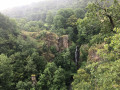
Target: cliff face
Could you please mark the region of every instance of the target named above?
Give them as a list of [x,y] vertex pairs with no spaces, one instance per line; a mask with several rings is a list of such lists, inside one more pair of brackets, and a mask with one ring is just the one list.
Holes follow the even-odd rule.
[[[68,35],[64,35],[59,37],[60,36],[58,36],[54,33],[49,32],[45,34],[47,35],[44,36],[44,41],[48,48],[51,48],[51,46],[54,46],[57,52],[61,52],[67,48],[68,48]],[[52,51],[48,51],[48,52],[43,53],[45,58],[47,59],[45,60],[52,61],[52,59],[56,56],[52,53],[50,52]]]
[[59,51],[63,51],[64,49],[68,48],[68,35],[64,35],[62,36],[58,39],[58,43]]
[[54,33],[49,33],[51,32],[47,33],[46,33],[45,37],[43,38],[45,38],[45,42],[48,48],[51,46],[53,46],[57,49],[56,50],[60,52],[66,49],[66,47],[67,49],[69,44],[68,43],[68,35],[64,35],[59,37]]
[[[69,43],[68,40],[68,35],[59,36],[56,34],[51,32],[45,31],[40,31],[42,32],[37,32],[33,33],[29,32],[22,32],[24,36],[30,36],[32,40],[33,38],[38,44],[38,49],[41,49],[41,50],[42,55],[47,59],[45,60],[51,61],[55,56],[50,49],[52,48],[50,47],[54,47],[55,48],[57,52],[61,52],[66,49],[67,49],[69,44],[67,43]],[[43,47],[48,48],[47,51],[42,50],[43,49],[41,48],[45,48]]]
[[[46,59],[48,61],[52,61],[52,60],[55,56],[53,52],[55,51],[53,49],[51,52],[51,47],[54,47],[55,48],[57,52],[61,52],[66,49],[67,49],[69,45],[68,36],[69,35],[58,36],[57,34],[50,32],[46,31],[42,31],[40,32],[34,33],[31,35],[30,36],[36,40],[39,44],[38,45],[38,49],[41,49],[42,56],[43,55]],[[47,51],[43,51],[42,48],[44,48],[44,47],[48,48]]]
[[48,48],[52,46],[54,46],[55,47],[58,52],[59,50],[59,46],[58,45],[59,41],[58,43],[59,38],[55,33],[47,32],[45,36],[44,37],[45,40],[44,40]]

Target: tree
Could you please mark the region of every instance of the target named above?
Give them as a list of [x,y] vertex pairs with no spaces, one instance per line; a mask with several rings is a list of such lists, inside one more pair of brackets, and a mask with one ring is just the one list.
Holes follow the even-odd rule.
[[58,69],[54,62],[51,63],[48,63],[46,66],[45,70],[44,70],[43,74],[40,75],[39,80],[37,86],[38,89],[41,90],[49,90],[47,89],[51,90],[55,89],[58,90],[56,89],[64,90],[62,89],[66,90],[65,80],[65,76],[64,71],[60,66]]
[[88,17],[83,18],[85,19],[78,19],[77,23],[78,35],[79,40],[78,38],[77,43],[81,44],[80,45],[84,43],[88,43],[89,41],[90,39],[91,41],[91,37],[94,35],[99,34],[100,30],[101,30],[101,26],[100,21],[96,18],[92,19]]
[[25,27],[24,29],[26,22],[27,24],[27,20],[25,19],[19,19],[15,20],[17,21],[17,26],[20,28],[18,29],[25,30]]
[[36,67],[36,66],[33,61],[33,60],[29,55],[26,59],[27,65],[25,66],[25,70],[27,74],[25,75],[30,77],[31,75],[36,73],[37,72]]
[[67,25],[72,27],[75,28],[77,24],[77,19],[75,15],[73,15],[69,17],[66,23],[67,23]]
[[72,9],[60,9],[57,14],[58,15],[62,16],[64,19],[63,23],[62,23],[64,28],[66,29],[67,27],[67,21],[70,16],[74,15],[74,13]]
[[19,90],[31,90],[32,88],[32,83],[27,81],[26,82],[20,81],[16,84],[16,89]]
[[0,85],[0,89],[3,90],[12,89],[13,82],[12,81],[14,77],[13,76],[12,66],[11,63],[11,59],[6,56],[3,54],[1,54],[0,57],[0,80],[1,84]]
[[43,74],[40,75],[38,83],[38,89],[43,90],[47,90],[52,86],[54,73],[57,69],[57,65],[56,67],[55,63],[48,63],[46,66],[45,70],[44,70]]
[[14,45],[15,47],[16,41],[16,37],[17,37],[19,33],[17,31],[17,26],[14,20],[12,19],[8,19],[10,18],[3,16],[5,15],[0,14],[0,22],[1,20],[0,25],[0,41],[1,39],[0,45],[1,49],[0,47],[0,54],[3,53],[9,55],[9,56],[15,52]]
[[53,16],[52,12],[48,12],[46,18],[46,22],[50,25],[54,24],[53,23]]
[[67,50],[61,53],[58,53],[55,58],[54,61],[55,64],[59,67],[63,68],[65,71],[66,80],[64,81],[66,81],[66,85],[70,85],[71,81],[70,83],[72,76],[72,74],[76,72],[77,66],[76,66],[74,61],[73,61],[71,57],[73,56],[73,57],[75,56],[71,55],[69,49],[67,49]]
[[84,9],[76,9],[75,12],[76,17],[79,18],[83,19],[85,17],[85,13]]
[[55,29],[59,29],[64,27],[65,22],[65,18],[63,16],[57,15],[56,15],[54,19],[54,25]]
[[67,71],[74,72],[76,67],[75,66],[75,65],[71,59],[70,56],[70,51],[68,50],[64,51],[66,52],[58,53],[57,55],[54,60],[54,61],[57,66],[62,66],[60,67]]
[[67,19],[71,16],[74,15],[74,11],[71,9],[60,9],[57,14],[57,15],[61,15],[62,16],[66,19]]
[[103,0],[100,2],[96,2],[92,4],[91,3],[88,7],[88,10],[89,8],[88,13],[89,11],[88,16],[94,17],[92,16],[97,17],[98,17],[99,21],[101,21],[102,26],[103,24],[102,31],[106,32],[104,31],[111,32],[115,32],[113,30],[115,26],[117,26],[118,23],[120,23],[118,17],[119,19],[120,14],[119,16],[120,5],[117,0],[111,0],[108,4],[108,0]]
[[39,73],[43,72],[47,63],[47,62],[43,56],[40,56],[38,52],[34,52],[31,56],[31,57],[33,60],[33,61],[36,66],[37,72]]
[[63,70],[60,66],[54,73],[53,80],[53,84],[51,88],[49,89],[52,90],[67,90],[65,79],[66,79],[65,74],[64,68]]
[[72,83],[73,88],[72,86],[73,90],[92,90],[92,86],[90,80],[90,75],[83,69],[79,69],[77,72],[77,74],[73,76],[74,81]]

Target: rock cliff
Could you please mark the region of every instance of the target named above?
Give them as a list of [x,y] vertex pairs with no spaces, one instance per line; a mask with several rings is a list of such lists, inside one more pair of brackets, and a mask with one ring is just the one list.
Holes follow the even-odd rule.
[[53,46],[57,49],[56,50],[60,52],[66,49],[66,47],[67,49],[69,44],[68,39],[68,35],[64,35],[59,37],[59,36],[54,33],[49,32],[48,31],[44,37],[45,42],[48,47],[48,48],[52,46]]
[[35,33],[32,35],[30,36],[33,38],[39,43],[38,48],[40,49],[46,47],[44,48],[49,48],[47,50],[49,51],[41,51],[43,55],[46,59],[46,60],[51,61],[55,56],[50,49],[52,47],[54,47],[55,48],[57,52],[61,52],[68,48],[69,46],[69,40],[68,35],[58,36],[57,34],[50,32],[46,31],[42,31],[42,32]]
[[59,36],[58,43],[59,51],[63,51],[64,49],[68,48],[68,35],[64,35],[60,37]]

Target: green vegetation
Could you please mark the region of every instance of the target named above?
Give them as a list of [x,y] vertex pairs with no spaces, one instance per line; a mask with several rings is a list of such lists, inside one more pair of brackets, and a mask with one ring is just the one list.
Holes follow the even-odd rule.
[[[5,14],[13,18],[13,19],[10,18],[1,14],[0,15],[0,90],[72,90],[90,90],[120,90],[120,19],[120,5],[119,1],[115,0],[82,0],[72,0],[68,2],[70,0],[60,0],[59,3],[54,0],[49,0],[45,1],[28,6],[24,6],[26,10],[22,10],[23,14],[19,14],[22,7],[14,9],[8,10]],[[74,54],[77,48],[79,52],[79,59],[77,62]]]

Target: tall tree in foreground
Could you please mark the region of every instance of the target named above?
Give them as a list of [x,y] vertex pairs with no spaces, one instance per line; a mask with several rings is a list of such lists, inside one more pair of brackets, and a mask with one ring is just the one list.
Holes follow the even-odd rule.
[[10,90],[13,84],[12,80],[13,76],[12,66],[11,63],[10,65],[11,61],[8,57],[3,54],[1,54],[0,57],[0,89],[3,90],[8,90],[9,89]]
[[111,1],[105,0],[99,0],[101,1],[96,1],[96,2],[89,5],[88,6],[88,12],[87,16],[93,18],[97,17],[99,20],[100,21],[101,21],[102,26],[103,26],[101,31],[106,32],[115,32],[112,30],[116,27],[118,27],[118,25],[120,22],[119,18],[120,16],[120,5],[118,1],[116,0],[109,0]]

